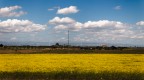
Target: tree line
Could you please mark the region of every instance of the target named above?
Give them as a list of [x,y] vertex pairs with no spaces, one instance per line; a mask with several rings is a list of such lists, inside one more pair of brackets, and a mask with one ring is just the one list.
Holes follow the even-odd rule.
[[122,50],[127,48],[129,47],[123,47],[109,46],[111,47],[105,46],[77,46],[65,45],[61,45],[58,43],[54,44],[56,45],[46,46],[32,46],[28,45],[16,46],[9,46],[5,45],[5,46],[2,44],[0,44],[0,47],[4,49],[71,49],[84,50]]

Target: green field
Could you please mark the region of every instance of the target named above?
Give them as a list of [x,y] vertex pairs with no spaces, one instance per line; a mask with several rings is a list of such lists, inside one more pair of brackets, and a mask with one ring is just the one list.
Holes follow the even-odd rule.
[[34,80],[39,79],[56,80],[144,80],[144,54],[0,54],[0,79],[6,80],[15,79],[25,79]]

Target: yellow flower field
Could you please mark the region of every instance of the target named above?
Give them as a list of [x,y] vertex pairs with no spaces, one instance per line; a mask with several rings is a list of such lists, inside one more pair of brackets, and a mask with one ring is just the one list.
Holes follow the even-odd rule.
[[103,71],[118,72],[144,72],[144,54],[0,54],[0,72],[13,72],[17,71],[22,72],[43,72],[62,71],[70,71],[87,72],[99,72]]

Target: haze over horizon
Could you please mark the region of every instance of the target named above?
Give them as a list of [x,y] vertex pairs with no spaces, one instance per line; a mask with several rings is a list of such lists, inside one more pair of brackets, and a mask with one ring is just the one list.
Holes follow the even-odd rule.
[[27,0],[29,1],[23,0],[0,0],[0,42],[20,42],[24,43],[27,42],[36,42],[59,43],[63,43],[67,44],[68,34],[68,29],[70,32],[70,43],[77,43],[81,44],[81,43],[85,44],[90,43],[96,43],[121,44],[136,45],[140,46],[144,46],[144,15],[143,17],[144,11],[144,0]]

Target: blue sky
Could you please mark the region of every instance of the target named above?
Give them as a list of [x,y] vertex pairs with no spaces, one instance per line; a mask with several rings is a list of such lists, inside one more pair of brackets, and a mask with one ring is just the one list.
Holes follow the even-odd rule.
[[28,41],[37,42],[42,42],[57,43],[55,42],[63,43],[67,44],[67,30],[71,31],[70,32],[70,42],[73,43],[96,43],[105,44],[109,43],[114,44],[125,44],[140,45],[144,46],[144,15],[143,17],[144,11],[144,1],[142,0],[27,0],[29,1],[23,0],[0,0],[0,41],[11,42],[30,42]]

